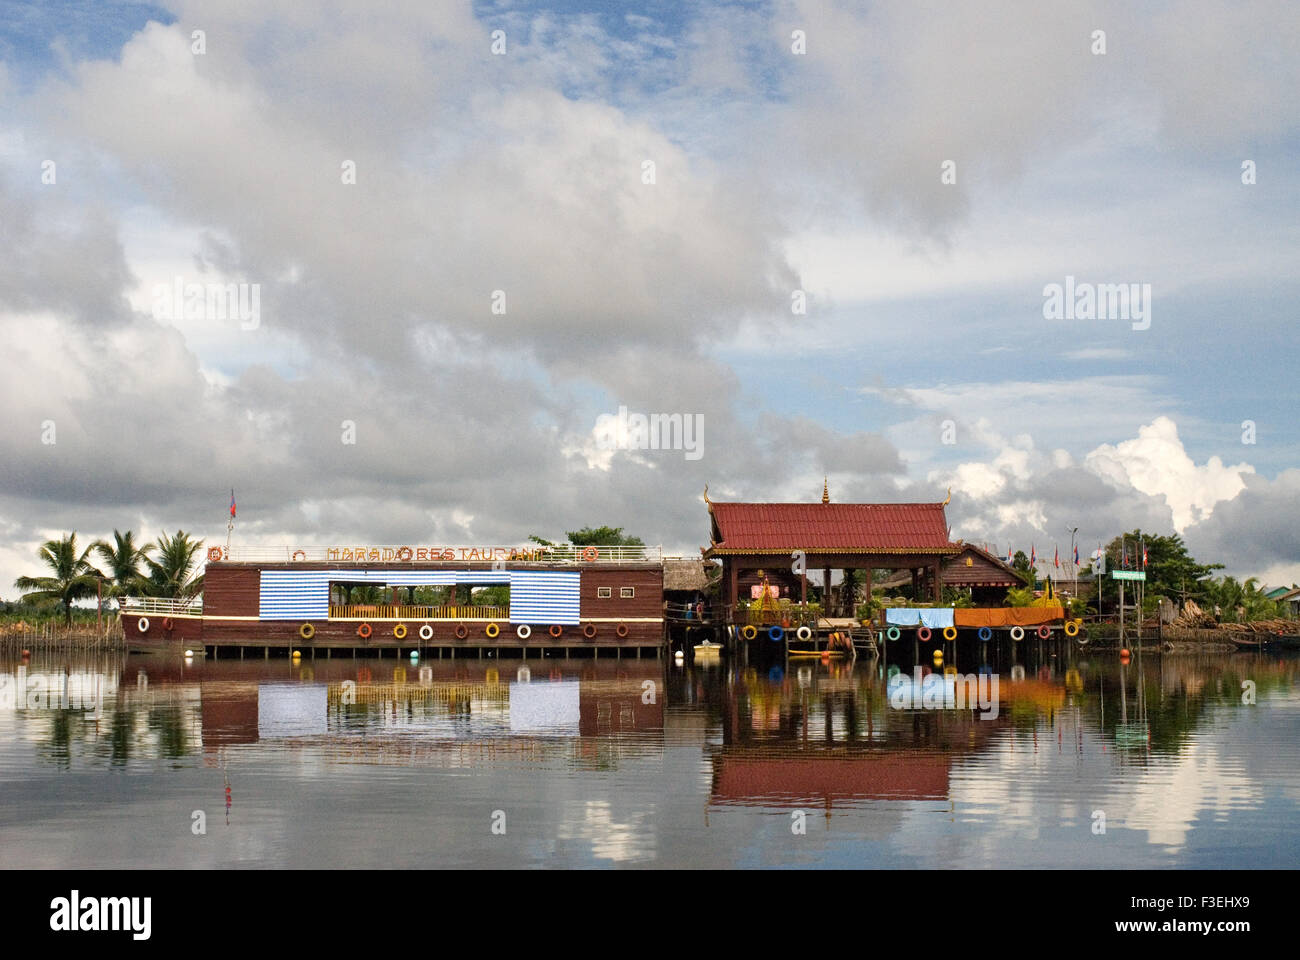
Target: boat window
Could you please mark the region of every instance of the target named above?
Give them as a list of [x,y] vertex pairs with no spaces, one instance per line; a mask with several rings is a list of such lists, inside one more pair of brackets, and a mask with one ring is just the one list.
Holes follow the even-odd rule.
[[597,587],[597,598],[612,598],[612,587]]
[[635,587],[620,587],[620,598],[633,598],[635,595]]

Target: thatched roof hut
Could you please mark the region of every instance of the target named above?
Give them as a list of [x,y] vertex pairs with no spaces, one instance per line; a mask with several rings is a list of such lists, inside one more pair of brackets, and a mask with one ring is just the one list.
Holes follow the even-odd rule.
[[709,585],[708,568],[716,566],[700,559],[664,559],[663,564],[663,588],[665,592],[705,592]]

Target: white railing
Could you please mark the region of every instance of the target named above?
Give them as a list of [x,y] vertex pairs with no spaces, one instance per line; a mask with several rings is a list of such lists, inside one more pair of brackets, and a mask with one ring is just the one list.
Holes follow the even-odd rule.
[[120,601],[122,612],[156,615],[202,615],[203,609],[202,599],[182,599],[139,597],[122,597]]
[[564,543],[546,547],[534,544],[515,546],[470,546],[366,545],[306,546],[236,545],[212,548],[207,559],[251,563],[295,562],[300,563],[404,562],[416,563],[439,562],[525,562],[576,563],[663,562],[662,546],[635,546],[615,545],[587,547]]

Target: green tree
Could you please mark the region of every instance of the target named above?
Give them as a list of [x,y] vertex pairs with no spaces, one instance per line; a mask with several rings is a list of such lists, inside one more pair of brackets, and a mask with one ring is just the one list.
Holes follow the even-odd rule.
[[98,581],[102,575],[87,559],[94,548],[93,544],[78,552],[77,537],[75,531],[57,540],[49,540],[40,549],[38,556],[51,570],[51,576],[20,576],[15,582],[15,588],[25,591],[21,599],[30,602],[53,600],[63,604],[66,625],[71,623],[73,601],[96,593]]
[[594,528],[589,526],[577,531],[570,531],[566,533],[570,543],[577,546],[644,546],[643,541],[638,537],[623,534],[623,528],[604,526]]
[[[1201,564],[1191,557],[1179,534],[1155,535],[1136,529],[1122,537],[1129,559],[1129,569],[1141,569],[1141,547],[1145,547],[1147,554],[1145,592],[1148,597],[1166,596],[1172,599],[1184,596],[1203,596],[1204,582],[1214,570],[1222,569],[1222,564]],[[1122,569],[1121,537],[1115,537],[1105,548],[1108,569]]]
[[1017,550],[1013,557],[1012,568],[1017,572],[1027,585],[1031,587],[1035,585],[1036,581],[1036,573],[1032,568],[1027,554],[1021,550]]
[[194,575],[198,565],[195,559],[202,546],[202,541],[193,539],[181,529],[170,537],[165,533],[159,538],[155,547],[156,556],[144,555],[144,561],[148,568],[148,574],[146,579],[147,591],[151,596],[170,598],[189,598],[202,591],[203,577]]
[[133,532],[129,530],[124,533],[114,530],[112,544],[105,540],[98,540],[92,545],[102,561],[112,582],[107,592],[109,597],[120,597],[145,591],[141,569],[146,553],[151,547],[150,543],[140,546],[135,543]]

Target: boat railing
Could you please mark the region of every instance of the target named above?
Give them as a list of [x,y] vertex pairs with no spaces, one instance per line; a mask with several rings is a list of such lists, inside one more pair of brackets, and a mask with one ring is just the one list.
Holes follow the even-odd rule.
[[203,605],[201,598],[179,599],[174,598],[132,597],[128,596],[120,598],[120,608],[123,613],[158,615],[202,615]]
[[661,545],[576,545],[567,543],[547,545],[529,544],[513,546],[423,546],[409,545],[358,546],[261,545],[235,545],[211,548],[208,562],[273,563],[370,563],[491,562],[600,563],[662,562],[664,555]]
[[328,618],[342,620],[358,619],[365,620],[508,620],[509,611],[506,607],[483,605],[444,605],[438,606],[379,604],[351,604],[347,605],[330,605]]

